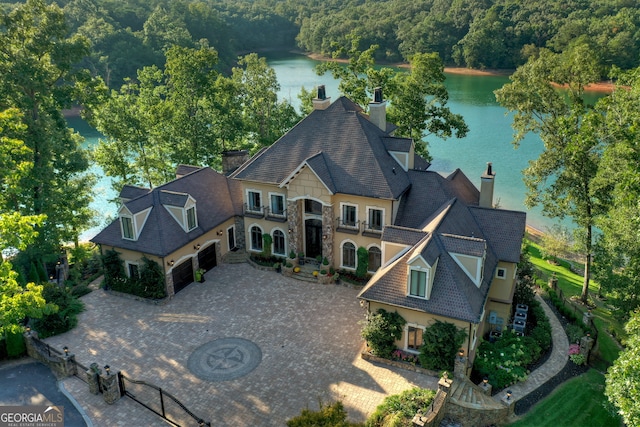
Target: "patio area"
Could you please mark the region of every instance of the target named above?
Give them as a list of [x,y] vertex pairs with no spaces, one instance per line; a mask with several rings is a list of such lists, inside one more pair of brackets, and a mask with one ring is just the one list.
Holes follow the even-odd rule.
[[[106,293],[100,289],[84,297],[86,311],[81,314],[78,327],[68,333],[47,339],[47,343],[58,348],[68,346],[79,362],[87,366],[94,362],[101,366],[108,364],[113,371],[123,370],[127,377],[152,383],[171,393],[195,414],[217,426],[282,426],[304,408],[316,409],[319,403],[341,400],[353,421],[363,421],[385,397],[415,386],[436,389],[437,378],[364,361],[359,354],[363,344],[360,333],[364,312],[356,299],[357,290],[342,286],[303,282],[269,271],[259,271],[246,264],[224,264],[206,273],[204,283],[193,283],[164,305],[156,305]],[[133,425],[131,420],[140,420],[141,425],[167,425],[164,421],[140,405],[125,397],[109,407],[99,396],[90,395],[84,383],[71,377],[63,384],[83,407],[96,426]]]

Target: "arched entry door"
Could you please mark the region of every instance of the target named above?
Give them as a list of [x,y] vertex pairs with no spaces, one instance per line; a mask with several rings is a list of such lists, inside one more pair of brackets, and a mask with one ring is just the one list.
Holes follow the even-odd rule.
[[306,257],[313,258],[319,255],[322,255],[322,221],[317,219],[306,219],[305,222],[305,253]]

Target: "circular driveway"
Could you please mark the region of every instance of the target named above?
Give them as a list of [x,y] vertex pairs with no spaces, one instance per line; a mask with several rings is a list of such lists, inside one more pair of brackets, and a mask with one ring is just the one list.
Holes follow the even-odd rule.
[[[319,402],[329,403],[341,399],[352,421],[363,421],[385,397],[415,386],[436,388],[437,378],[363,361],[359,355],[363,344],[360,333],[364,312],[356,298],[358,291],[347,287],[298,281],[270,271],[258,271],[246,264],[224,264],[207,273],[205,283],[193,283],[164,305],[155,305],[106,293],[101,289],[83,297],[87,309],[80,316],[78,327],[63,335],[49,338],[45,341],[57,348],[68,346],[81,364],[88,366],[93,362],[123,371],[128,378],[152,383],[175,396],[193,413],[217,426],[284,426],[287,420],[306,408],[317,409]],[[204,380],[189,369],[189,358],[205,344],[232,337],[254,343],[262,354],[259,363],[244,375],[223,381]],[[124,397],[111,408],[85,390],[85,385],[75,378],[64,380],[67,388],[82,405],[96,426],[116,426],[114,416],[130,422],[150,411]]]

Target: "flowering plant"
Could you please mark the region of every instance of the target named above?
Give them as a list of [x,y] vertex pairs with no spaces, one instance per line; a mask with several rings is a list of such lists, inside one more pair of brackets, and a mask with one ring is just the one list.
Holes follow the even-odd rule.
[[586,359],[584,355],[579,353],[577,354],[571,354],[569,357],[571,361],[577,365],[583,365],[586,363]]
[[392,353],[392,360],[400,361],[413,364],[415,365],[418,361],[418,356],[413,354],[407,353],[401,350],[397,349]]
[[571,356],[572,355],[576,355],[580,353],[579,345],[577,344],[572,344],[569,346],[569,350],[568,354]]

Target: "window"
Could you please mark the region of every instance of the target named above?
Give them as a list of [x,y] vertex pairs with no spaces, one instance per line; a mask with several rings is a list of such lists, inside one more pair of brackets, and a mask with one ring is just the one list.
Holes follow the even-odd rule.
[[381,231],[383,226],[383,211],[380,209],[369,209],[368,214],[368,228],[372,230]]
[[506,269],[504,268],[498,268],[496,272],[496,278],[505,279],[506,277]]
[[120,217],[122,229],[122,235],[124,239],[132,239],[132,241],[135,237],[134,234],[132,218],[126,216],[122,216]]
[[279,255],[285,255],[286,252],[285,247],[285,237],[283,232],[279,230],[275,230],[273,233],[273,253]]
[[251,245],[251,249],[255,251],[262,251],[263,247],[262,230],[257,226],[253,226],[250,231]]
[[409,326],[407,333],[407,349],[418,350],[422,347],[423,343],[423,329],[415,327]]
[[139,277],[139,269],[137,264],[128,263],[128,273],[130,278],[135,278]]
[[409,295],[424,298],[426,297],[427,272],[422,270],[412,269],[410,270],[410,274]]
[[343,267],[352,268],[356,268],[356,249],[354,244],[350,242],[343,243],[342,256],[342,263]]
[[380,268],[381,264],[382,256],[380,248],[375,246],[371,246],[368,251],[368,271],[374,272]]
[[342,224],[346,226],[355,227],[357,219],[357,211],[356,206],[350,205],[342,205]]
[[187,230],[190,231],[194,229],[197,225],[195,207],[190,207],[192,208],[187,209]]
[[260,192],[252,191],[248,191],[248,210],[254,212],[260,212],[262,211],[261,202],[261,194]]
[[321,203],[314,200],[309,199],[305,199],[305,213],[321,215],[322,213],[322,205]]
[[271,214],[275,215],[280,216],[284,215],[284,199],[283,195],[277,194],[271,194],[270,198],[271,200]]

